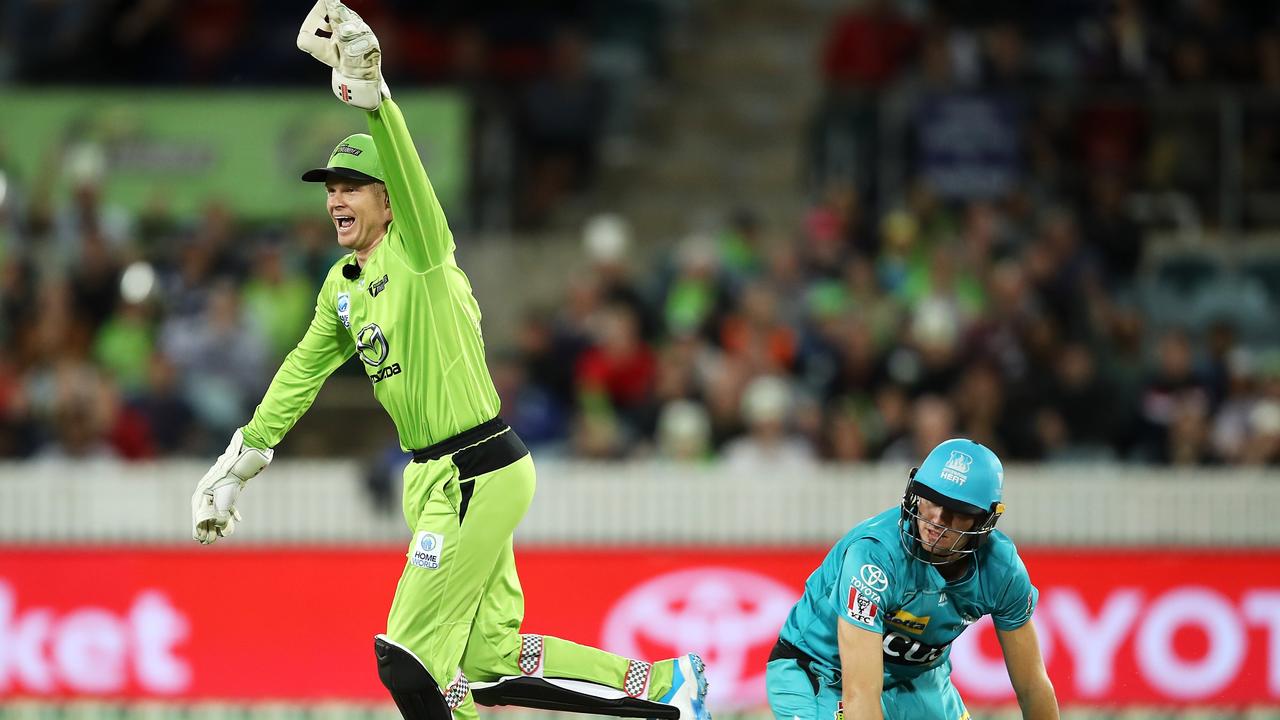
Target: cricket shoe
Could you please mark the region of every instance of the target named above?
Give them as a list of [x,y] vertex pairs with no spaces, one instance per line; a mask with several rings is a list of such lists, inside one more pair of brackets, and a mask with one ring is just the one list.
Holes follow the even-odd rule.
[[706,702],[708,684],[705,673],[705,664],[697,653],[691,653],[675,659],[673,667],[672,688],[659,702],[676,707],[680,713],[680,720],[711,720],[711,715]]

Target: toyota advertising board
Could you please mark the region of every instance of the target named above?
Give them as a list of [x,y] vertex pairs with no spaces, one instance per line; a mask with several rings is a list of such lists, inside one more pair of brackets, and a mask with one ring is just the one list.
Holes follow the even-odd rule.
[[[270,549],[38,548],[0,548],[0,698],[342,699],[383,700],[372,657],[372,635],[382,629],[404,553],[394,548],[352,550],[321,547]],[[1280,551],[1102,550],[1025,549],[1023,556],[1042,595],[1035,616],[1051,677],[1063,704],[1280,706]],[[529,547],[518,550],[521,580],[528,596],[525,629],[599,645],[617,653],[652,660],[695,649],[708,660],[714,703],[723,710],[764,705],[763,668],[778,627],[825,548],[712,550],[696,548],[600,549]],[[989,618],[971,627],[953,647],[954,678],[968,701],[979,706],[1014,702]]]

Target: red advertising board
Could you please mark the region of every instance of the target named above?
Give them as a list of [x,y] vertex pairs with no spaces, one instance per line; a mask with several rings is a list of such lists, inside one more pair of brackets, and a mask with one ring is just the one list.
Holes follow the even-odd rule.
[[[383,699],[372,656],[372,634],[381,631],[404,556],[398,548],[354,550],[311,546],[274,549],[0,548],[0,698]],[[1035,617],[1050,674],[1061,701],[1103,705],[1155,704],[1280,705],[1280,550],[1025,550],[1021,553],[1042,596]],[[691,649],[708,659],[717,708],[762,707],[764,664],[780,623],[826,548],[713,550],[696,548],[600,549],[530,547],[517,552],[527,603],[525,631],[561,636],[652,661]],[[970,627],[953,646],[954,679],[968,701],[983,705],[1012,702],[1012,694],[989,620]]]

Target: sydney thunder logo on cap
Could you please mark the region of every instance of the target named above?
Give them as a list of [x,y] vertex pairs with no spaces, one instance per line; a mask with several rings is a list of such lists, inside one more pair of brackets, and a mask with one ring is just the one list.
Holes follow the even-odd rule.
[[307,182],[326,182],[333,176],[365,182],[383,180],[383,172],[379,164],[378,152],[375,144],[371,137],[365,134],[354,134],[340,141],[330,154],[328,167],[311,169],[302,174],[301,179]]

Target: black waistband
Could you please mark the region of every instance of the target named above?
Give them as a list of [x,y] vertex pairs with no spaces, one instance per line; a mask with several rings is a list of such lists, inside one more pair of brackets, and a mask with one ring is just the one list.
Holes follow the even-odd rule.
[[495,418],[423,449],[413,451],[413,461],[423,463],[452,455],[454,464],[458,467],[461,480],[475,477],[504,467],[524,457],[529,451],[517,434],[500,418]]
[[768,658],[769,662],[778,659],[791,659],[800,661],[804,666],[813,661],[813,659],[790,643],[779,637]]
[[[796,661],[800,668],[808,675],[813,690],[816,694],[819,688],[818,677],[811,666],[818,661],[780,637],[768,657],[769,662],[779,659],[788,659]],[[913,680],[908,678],[885,677],[883,689],[887,690],[899,687],[903,687],[910,691],[914,689]],[[841,673],[840,669],[834,669],[835,682],[840,683]]]
[[[795,660],[800,667],[808,676],[814,692],[818,692],[818,677],[811,667],[817,661],[787,641],[779,638],[767,659],[771,662],[777,659],[788,659]],[[885,675],[883,689],[888,690],[902,687],[909,691],[914,691],[913,679],[896,677]],[[840,683],[841,673],[840,669],[834,669],[835,682]]]
[[[810,682],[815,693],[818,691],[818,677],[811,667],[817,661],[787,641],[779,638],[772,650],[768,659],[771,663],[775,659],[788,659],[795,660],[802,670],[809,676]],[[914,691],[913,679],[885,676],[883,689],[887,690],[902,687],[909,691]],[[840,669],[834,669],[836,683],[840,682],[841,674]]]
[[[819,687],[818,676],[811,667],[816,661],[806,653],[780,637],[771,651],[768,660],[770,662],[780,659],[789,659],[795,661],[808,677],[814,693],[818,692]],[[838,683],[840,673],[838,668],[834,673]]]

